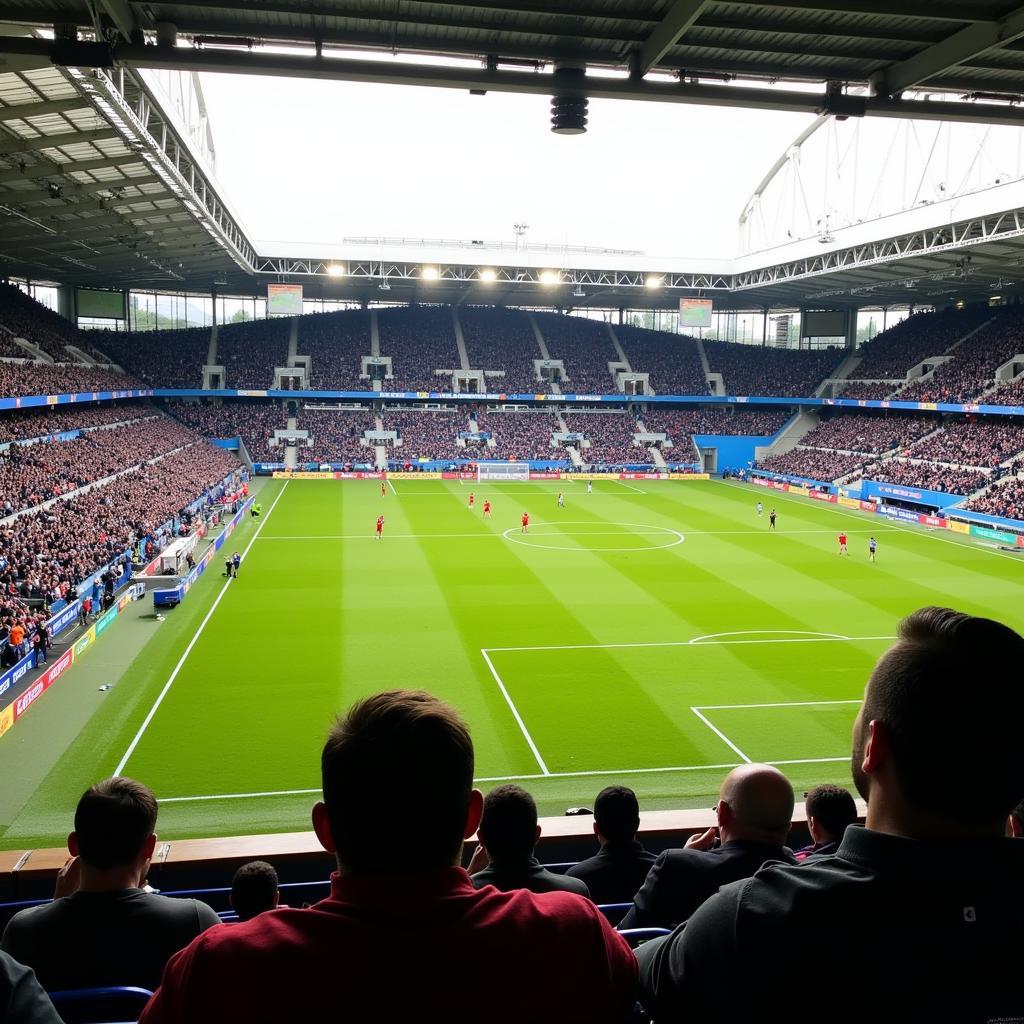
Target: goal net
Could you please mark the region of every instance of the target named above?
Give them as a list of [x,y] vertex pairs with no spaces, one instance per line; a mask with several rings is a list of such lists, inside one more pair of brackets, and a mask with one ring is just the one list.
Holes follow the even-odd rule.
[[477,481],[529,481],[529,463],[477,463]]

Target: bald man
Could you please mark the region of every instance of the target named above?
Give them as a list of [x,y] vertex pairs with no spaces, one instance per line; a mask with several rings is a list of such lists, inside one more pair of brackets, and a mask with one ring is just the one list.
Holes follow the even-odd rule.
[[793,789],[787,778],[776,768],[761,764],[747,764],[733,770],[723,781],[716,809],[718,825],[690,838],[683,849],[666,851],[655,862],[620,927],[673,927],[687,920],[692,913],[724,884],[750,877],[766,862],[777,861],[792,864],[796,861],[784,844],[790,829],[794,805]]

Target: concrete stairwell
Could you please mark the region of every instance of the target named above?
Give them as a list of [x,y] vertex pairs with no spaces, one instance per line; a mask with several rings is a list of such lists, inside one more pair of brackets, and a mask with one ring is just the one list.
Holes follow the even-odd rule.
[[566,445],[564,450],[568,453],[571,464],[578,469],[585,465],[584,460],[580,453],[579,449],[574,445]]
[[667,464],[660,450],[657,446],[652,446],[647,449],[651,460],[657,469],[662,470],[667,469]]
[[292,366],[296,365],[294,361],[298,353],[299,317],[294,317],[291,324],[289,336],[289,343],[286,366]]
[[215,321],[211,328],[210,340],[208,348],[207,361],[207,365],[213,366],[217,364],[217,337],[218,327]]
[[53,357],[27,339],[17,336],[6,328],[3,329],[11,336],[13,342],[25,351],[26,357],[36,361],[53,364],[55,361]]
[[551,358],[543,333],[533,313],[528,311],[527,316],[531,325],[540,353],[540,357],[544,360],[550,360]]
[[374,447],[375,455],[375,468],[379,471],[386,471],[388,467],[387,445],[377,445]]
[[65,347],[68,353],[71,355],[75,362],[90,366],[94,366],[98,365],[97,360],[82,349],[77,346],[68,344]]
[[784,454],[796,447],[805,436],[819,424],[818,414],[803,409],[783,430],[772,444],[762,449],[758,449],[759,458]]
[[370,310],[370,326],[371,356],[378,357],[381,355],[379,326],[378,314],[377,310]]
[[452,305],[452,311],[453,325],[460,363],[460,368],[465,371],[471,370],[471,368],[465,343],[457,306]]
[[858,353],[851,351],[836,369],[833,375],[823,380],[814,393],[814,397],[833,397],[835,393],[835,385],[842,381],[853,379],[852,375],[857,366],[862,362],[862,356]]
[[947,354],[955,350],[980,331],[992,323],[995,317],[992,317],[959,338],[945,351]]
[[617,360],[625,365],[629,372],[633,372],[631,366],[624,350],[621,345],[613,326],[610,322],[606,322],[606,326],[612,343],[617,355]]

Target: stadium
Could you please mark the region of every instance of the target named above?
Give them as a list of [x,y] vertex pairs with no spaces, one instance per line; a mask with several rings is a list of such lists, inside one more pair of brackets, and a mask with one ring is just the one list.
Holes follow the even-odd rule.
[[[472,734],[471,782],[487,796],[458,862],[499,888],[498,814],[525,813],[544,887],[557,889],[609,839],[594,799],[634,794],[639,816],[629,836],[660,859],[624,894],[594,900],[609,951],[685,942],[687,919],[772,860],[835,852],[814,797],[850,806],[856,832],[948,839],[932,803],[901,833],[886,795],[918,723],[964,723],[961,789],[927,766],[949,805],[970,806],[992,756],[1022,832],[1020,637],[980,632],[979,618],[1024,631],[1024,8],[1006,1],[568,0],[556,9],[526,0],[185,4],[128,0],[14,0],[0,7],[0,648],[0,915],[4,979],[23,962],[41,983],[37,1021],[233,1019],[194,979],[157,974],[95,968],[62,974],[19,934],[18,920],[94,891],[159,891],[248,935],[231,876],[254,860],[275,865],[274,890],[293,909],[339,898],[331,875],[395,873],[387,838],[429,832],[429,793],[448,761],[417,756],[419,735],[408,721],[389,768],[337,718],[394,690],[424,691]],[[918,608],[965,612],[967,648],[943,634],[927,689],[879,714],[883,738],[864,748],[865,687]],[[790,802],[774,853],[717,881],[690,907],[655,913],[650,895],[677,852],[708,857],[773,830],[740,826],[753,801],[782,784]],[[86,791],[100,782],[123,801],[155,799],[143,869],[123,886],[89,864]],[[370,868],[348,871],[336,817],[310,831],[310,807],[329,795],[326,737],[348,736],[349,810],[373,803],[380,778],[399,788],[388,816],[375,810]],[[556,1018],[676,1020],[707,1005],[681,979],[671,995],[639,955],[639,982]],[[448,998],[442,970],[356,1008],[394,1020]],[[933,964],[951,977],[948,1008],[908,970],[899,995],[923,1017],[962,1019],[958,966]],[[1024,1015],[993,954],[972,979],[993,993],[983,1020]],[[670,137],[664,161],[634,120]],[[298,997],[274,1010],[310,1017],[319,1005]],[[102,941],[146,945],[131,927]],[[307,117],[333,128],[308,138]]]

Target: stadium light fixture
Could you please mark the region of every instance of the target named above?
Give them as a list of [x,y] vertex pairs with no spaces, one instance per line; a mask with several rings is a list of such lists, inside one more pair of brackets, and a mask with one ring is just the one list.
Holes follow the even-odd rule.
[[421,279],[431,281],[438,280],[440,276],[439,270],[433,266],[425,266],[421,268],[420,275]]
[[540,283],[546,286],[550,286],[557,285],[560,281],[560,276],[556,271],[550,270],[542,270],[539,276]]
[[493,269],[487,268],[481,270],[479,274],[479,278],[482,282],[489,283],[493,283],[497,278],[497,272]]
[[660,288],[664,282],[664,278],[658,275],[648,275],[645,280],[645,284],[646,288],[653,290]]
[[334,263],[328,265],[326,271],[329,276],[337,278],[345,276],[347,272],[346,267],[342,264]]

